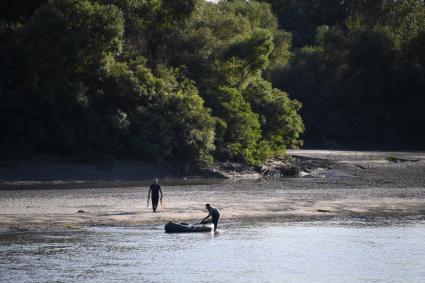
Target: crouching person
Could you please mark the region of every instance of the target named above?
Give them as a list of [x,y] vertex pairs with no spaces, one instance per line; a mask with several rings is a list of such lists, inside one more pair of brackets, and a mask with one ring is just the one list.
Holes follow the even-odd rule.
[[218,222],[220,217],[220,213],[218,209],[214,207],[212,207],[208,202],[206,205],[206,209],[207,209],[209,213],[201,222],[203,222],[209,218],[211,218],[211,220],[214,225],[214,231],[216,231]]

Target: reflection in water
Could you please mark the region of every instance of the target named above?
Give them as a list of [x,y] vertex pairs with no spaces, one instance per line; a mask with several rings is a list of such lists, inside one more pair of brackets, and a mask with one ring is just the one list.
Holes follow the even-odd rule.
[[119,280],[157,282],[312,282],[391,282],[420,282],[425,276],[425,223],[417,222],[409,225],[358,225],[344,226],[327,223],[313,223],[284,225],[276,224],[226,226],[216,233],[172,234],[163,233],[163,226],[149,226],[137,228],[94,227],[81,231],[46,233],[18,233],[0,236],[0,282],[61,281],[108,281]]

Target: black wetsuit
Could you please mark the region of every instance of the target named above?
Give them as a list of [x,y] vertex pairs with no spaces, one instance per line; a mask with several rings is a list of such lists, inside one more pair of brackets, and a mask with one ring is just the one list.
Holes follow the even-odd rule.
[[217,228],[217,225],[220,217],[220,213],[218,209],[214,207],[210,207],[209,212],[210,215],[212,219],[212,223],[214,224],[214,232]]
[[158,205],[159,197],[159,193],[161,190],[161,186],[158,184],[154,184],[150,185],[151,194],[152,206],[154,213],[156,210]]

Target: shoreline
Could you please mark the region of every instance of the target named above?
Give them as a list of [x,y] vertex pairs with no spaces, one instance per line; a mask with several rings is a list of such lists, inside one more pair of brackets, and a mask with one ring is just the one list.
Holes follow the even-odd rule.
[[425,160],[425,151],[412,151],[408,152],[394,151],[387,152],[381,151],[320,150],[288,150],[289,158],[270,160],[259,166],[251,166],[238,163],[231,163],[217,162],[202,170],[197,170],[187,174],[182,174],[180,169],[182,165],[170,164],[159,166],[140,161],[119,161],[108,165],[92,163],[70,163],[31,161],[9,162],[0,162],[0,190],[70,189],[79,188],[122,187],[142,186],[149,184],[154,177],[158,178],[165,184],[179,184],[184,185],[208,183],[228,179],[244,180],[289,178],[296,177],[308,177],[315,174],[317,169],[322,170],[336,169],[342,171],[352,171],[352,168],[346,168],[348,163],[354,164],[360,169],[368,169],[380,166],[392,165],[385,159],[392,158],[396,160],[418,161]]
[[[378,199],[365,205],[339,210],[333,209],[329,210],[329,204],[325,204],[325,208],[319,206],[309,211],[288,212],[265,212],[264,215],[255,215],[251,214],[243,216],[242,215],[226,216],[225,219],[220,221],[219,225],[223,227],[229,227],[234,223],[243,223],[249,225],[272,223],[279,224],[314,223],[318,222],[323,223],[331,223],[343,225],[350,223],[391,223],[418,222],[425,221],[425,201],[415,202],[395,203],[391,201],[390,208],[379,208],[378,206],[383,204]],[[206,213],[198,213],[184,214],[176,216],[175,213],[170,213],[161,211],[152,217],[142,217],[150,213],[142,210],[141,208],[141,212],[119,212],[113,211],[101,214],[87,213],[79,216],[77,211],[74,215],[70,214],[54,215],[47,216],[33,215],[22,221],[23,217],[19,222],[9,221],[12,219],[6,219],[12,215],[4,215],[0,217],[0,234],[5,234],[27,232],[46,232],[77,231],[86,229],[92,227],[145,227],[163,226],[170,221],[177,222],[195,223]],[[141,218],[136,220],[127,217],[131,215]]]
[[174,166],[167,164],[162,167],[139,161],[119,161],[106,167],[98,164],[42,162],[23,161],[19,162],[6,162],[0,163],[0,190],[26,190],[49,189],[96,188],[107,187],[127,187],[148,185],[153,178],[159,178],[163,184],[178,184],[185,185],[210,183],[228,179],[248,180],[271,179],[286,177],[299,177],[314,169],[320,168],[329,169],[333,163],[327,159],[298,156],[290,156],[286,158],[270,160],[261,165],[255,166],[229,162],[217,162],[203,169],[198,169],[186,174],[181,174],[182,163]]
[[[301,177],[248,179],[166,179],[160,180],[164,190],[164,206],[155,214],[146,206],[147,188],[149,181],[72,182],[62,181],[54,184],[43,182],[28,185],[20,184],[9,190],[0,190],[0,232],[18,232],[22,231],[83,229],[90,226],[130,226],[164,224],[169,221],[190,222],[203,218],[206,214],[204,205],[208,202],[218,207],[222,212],[222,224],[240,221],[255,222],[279,221],[283,223],[325,221],[351,221],[356,219],[425,220],[425,153],[399,153],[395,156],[391,153],[341,152],[337,153],[324,151],[294,151],[294,155],[309,158],[331,159],[332,165],[328,168],[313,167],[308,174]],[[397,159],[386,159],[393,156]],[[409,160],[397,162],[393,160]]]

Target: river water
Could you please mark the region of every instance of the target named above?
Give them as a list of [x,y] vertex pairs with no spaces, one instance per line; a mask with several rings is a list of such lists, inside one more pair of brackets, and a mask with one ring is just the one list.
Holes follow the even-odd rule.
[[151,225],[136,227],[94,227],[73,231],[0,234],[0,282],[105,282],[116,281],[139,282],[425,282],[425,222],[368,222],[354,221],[339,223],[329,222],[285,223],[224,223],[216,233],[180,234],[167,234],[163,232],[163,226]]

